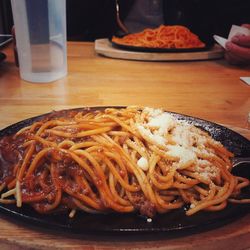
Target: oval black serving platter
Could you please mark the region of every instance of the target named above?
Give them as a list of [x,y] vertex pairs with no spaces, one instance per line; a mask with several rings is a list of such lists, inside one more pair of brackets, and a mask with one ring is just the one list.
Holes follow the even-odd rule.
[[116,48],[129,51],[142,52],[161,53],[178,53],[195,52],[208,51],[212,46],[205,45],[207,46],[200,48],[156,48],[137,46],[127,45],[121,44],[114,42],[111,39],[111,43],[114,48]]
[[[185,208],[174,210],[168,213],[158,215],[149,223],[145,217],[134,214],[90,214],[78,212],[74,218],[70,219],[67,214],[51,214],[45,215],[39,214],[27,205],[18,208],[14,205],[8,205],[0,204],[0,211],[14,219],[18,219],[26,223],[38,226],[44,228],[51,228],[57,230],[61,229],[73,233],[113,233],[139,233],[148,234],[163,233],[169,235],[178,236],[186,232],[192,231],[193,234],[210,228],[218,227],[247,214],[250,210],[250,205],[229,204],[224,210],[216,212],[206,212],[202,211],[192,216],[185,216]],[[236,157],[250,157],[250,141],[239,134],[227,128],[211,122],[197,118],[171,112],[177,119],[185,121],[209,132],[212,137],[217,140],[234,153]],[[0,137],[7,135],[13,134],[23,127],[28,125],[44,117],[43,115],[27,119],[12,125],[0,131]],[[250,164],[244,166],[244,172],[235,170],[237,174],[250,178]],[[250,197],[250,187],[243,189],[242,197]],[[103,109],[107,107],[93,107],[92,110]]]

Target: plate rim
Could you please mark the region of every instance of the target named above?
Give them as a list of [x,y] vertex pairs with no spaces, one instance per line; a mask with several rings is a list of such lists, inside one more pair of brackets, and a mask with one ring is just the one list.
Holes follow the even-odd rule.
[[199,52],[208,51],[212,48],[214,44],[208,45],[204,46],[206,47],[199,48],[195,47],[197,48],[162,48],[146,47],[129,45],[121,44],[110,40],[112,47],[123,50],[136,52],[155,53],[190,53]]

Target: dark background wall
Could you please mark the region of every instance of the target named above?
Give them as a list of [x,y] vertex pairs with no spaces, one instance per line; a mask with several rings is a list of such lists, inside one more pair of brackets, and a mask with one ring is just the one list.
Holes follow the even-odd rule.
[[[68,40],[93,40],[100,37],[107,37],[115,27],[115,0],[66,0],[67,6],[67,35]],[[220,35],[226,36],[227,35],[232,24],[250,23],[250,0],[166,0],[167,3],[172,2],[176,5],[182,2],[189,6],[192,1],[192,9],[194,9],[195,13],[201,13],[197,16],[203,17],[206,13],[202,10],[197,10],[193,7],[197,4],[199,4],[205,7],[205,3],[212,7],[208,14],[208,18],[202,18],[208,20],[209,19],[215,23],[215,31]],[[10,34],[13,25],[13,21],[10,0],[0,0],[0,34]],[[127,4],[130,0],[119,0],[121,4],[123,3]],[[200,18],[198,18],[195,23],[200,24]]]
[[13,25],[12,13],[11,8],[10,0],[0,0],[0,34],[9,34],[11,33],[11,29]]

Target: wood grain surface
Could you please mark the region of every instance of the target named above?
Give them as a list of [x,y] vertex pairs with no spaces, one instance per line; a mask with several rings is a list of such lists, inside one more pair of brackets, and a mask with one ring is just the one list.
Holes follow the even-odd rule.
[[[156,62],[134,61],[113,59],[100,56],[94,51],[94,43],[84,43],[70,42],[68,46],[68,76],[52,83],[34,83],[26,82],[20,79],[18,69],[15,64],[11,45],[3,50],[8,58],[0,64],[0,129],[20,120],[55,110],[86,106],[127,105],[136,105],[156,107],[161,107],[167,110],[197,117],[225,125],[250,139],[249,123],[247,122],[250,110],[250,87],[242,82],[238,77],[250,75],[249,67],[241,68],[229,65],[223,60],[194,61],[186,62]],[[172,238],[167,235],[140,236],[136,235],[125,236],[103,235],[77,235],[39,228],[9,218],[0,214],[0,249],[130,249],[233,249],[250,249],[250,214],[224,226],[199,233]]]

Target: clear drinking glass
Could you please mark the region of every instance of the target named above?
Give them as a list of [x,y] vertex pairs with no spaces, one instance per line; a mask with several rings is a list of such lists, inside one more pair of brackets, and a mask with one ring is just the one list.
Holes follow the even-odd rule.
[[27,81],[34,82],[50,82],[64,77],[67,73],[67,55],[66,32],[66,0],[11,0],[14,21],[16,41],[20,72],[21,78]]

